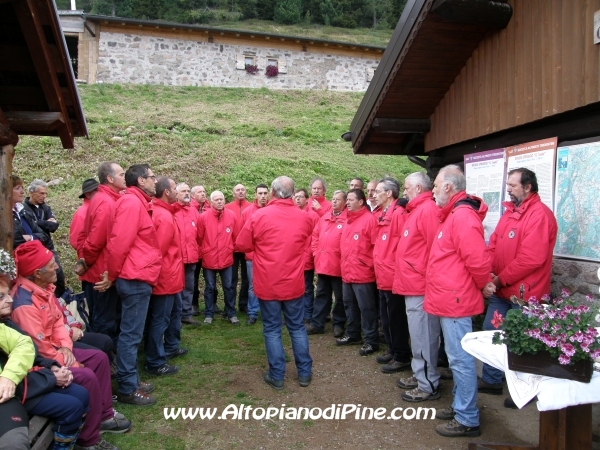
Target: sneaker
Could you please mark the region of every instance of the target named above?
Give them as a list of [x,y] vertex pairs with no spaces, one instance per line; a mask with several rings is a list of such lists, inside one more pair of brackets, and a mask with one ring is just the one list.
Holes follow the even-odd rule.
[[345,332],[344,328],[343,327],[338,325],[334,325],[333,330],[333,336],[337,338],[339,338],[343,336]]
[[382,364],[386,364],[392,361],[393,360],[393,356],[391,353],[387,352],[385,354],[379,355],[376,358],[377,363]]
[[266,383],[272,387],[277,390],[282,390],[283,388],[284,381],[282,380],[276,380],[272,379],[269,373],[270,372],[265,372],[263,378]]
[[458,423],[454,418],[446,423],[436,427],[436,432],[441,435],[447,437],[477,437],[481,435],[481,431],[479,426],[473,427],[468,427]]
[[178,366],[166,364],[164,364],[156,369],[152,369],[148,367],[145,368],[146,372],[152,375],[159,376],[167,375],[171,375],[177,373],[179,370]]
[[487,383],[480,378],[478,380],[478,393],[485,393],[493,395],[502,395],[503,391],[503,387],[502,383],[495,383],[493,384]]
[[100,429],[100,433],[124,433],[130,430],[132,425],[131,421],[125,418],[125,416],[113,410],[114,416],[111,418],[101,422]]
[[247,320],[246,325],[254,325],[257,321],[257,317],[249,317]]
[[186,355],[187,353],[188,355],[189,350],[185,348],[178,348],[175,352],[167,355],[166,356],[167,359],[171,359]]
[[156,399],[142,391],[139,389],[128,395],[117,393],[117,401],[121,403],[125,403],[134,405],[139,406],[150,406],[156,404]]
[[438,419],[448,421],[452,420],[455,416],[455,412],[452,406],[442,409],[436,410],[436,419]]
[[204,320],[204,324],[211,324],[213,320],[213,318],[211,317],[206,317]]
[[389,364],[383,365],[381,368],[381,372],[386,373],[394,373],[403,371],[408,369],[412,367],[410,362],[401,362],[396,360],[392,360]]
[[374,353],[380,349],[378,348],[380,347],[371,345],[372,344],[365,343],[361,348],[358,353],[362,356],[366,356],[370,354]]
[[312,379],[312,376],[310,375],[308,376],[300,376],[298,377],[299,381],[299,385],[302,387],[308,387]]
[[140,381],[138,386],[138,390],[139,390],[145,393],[145,394],[149,394],[155,390],[155,386],[151,383],[147,382],[142,382]]
[[453,378],[452,370],[450,368],[444,367],[439,367],[438,365],[437,369],[441,379],[446,380],[452,380]]
[[305,325],[306,331],[308,335],[323,334],[324,334],[324,330],[320,330],[313,326],[309,323],[310,324]]
[[439,389],[432,393],[428,393],[424,391],[417,387],[411,390],[405,391],[401,396],[402,399],[409,402],[420,402],[428,400],[436,400],[440,398],[440,394]]
[[241,324],[237,316],[233,316],[228,318],[229,322],[230,321],[232,325],[236,326],[240,326]]
[[417,379],[413,376],[406,378],[401,378],[397,380],[396,384],[399,388],[408,390],[417,388],[418,387],[418,383]]
[[201,322],[197,321],[190,317],[191,318],[183,318],[181,319],[181,323],[187,325],[200,326],[201,324]]
[[119,450],[119,448],[115,446],[114,446],[103,439],[100,439],[97,443],[91,446],[82,446],[75,444],[74,449],[77,450]]
[[340,346],[349,345],[358,345],[362,343],[362,339],[360,337],[358,338],[352,338],[346,335],[344,335],[344,336],[338,339],[336,339],[336,345]]

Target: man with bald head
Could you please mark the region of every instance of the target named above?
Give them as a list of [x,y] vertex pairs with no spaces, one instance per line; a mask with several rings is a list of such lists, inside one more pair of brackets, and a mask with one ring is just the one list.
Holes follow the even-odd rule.
[[257,210],[248,220],[241,231],[236,243],[238,250],[245,252],[254,252],[253,267],[253,281],[254,291],[259,300],[263,323],[263,331],[269,367],[263,378],[266,383],[277,390],[282,390],[286,366],[285,355],[282,342],[282,312],[291,339],[295,362],[298,372],[298,380],[301,387],[310,385],[312,372],[312,359],[309,352],[308,337],[303,323],[304,301],[304,268],[305,248],[312,231],[311,219],[293,203],[294,183],[290,177],[280,176],[271,183],[271,201],[268,207]]
[[377,206],[377,199],[376,190],[378,183],[379,182],[375,180],[371,180],[367,185],[367,191],[366,189],[367,199],[367,206],[371,209],[369,210],[374,211]]
[[[249,284],[244,253],[235,252],[232,271],[232,281],[234,292],[234,301],[237,296],[238,274],[238,270],[241,270],[241,286],[239,294],[238,305],[240,311],[247,312],[248,294]],[[242,225],[242,212],[252,204],[246,198],[246,187],[242,184],[237,184],[233,190],[233,201],[224,206],[234,213],[240,229]]]

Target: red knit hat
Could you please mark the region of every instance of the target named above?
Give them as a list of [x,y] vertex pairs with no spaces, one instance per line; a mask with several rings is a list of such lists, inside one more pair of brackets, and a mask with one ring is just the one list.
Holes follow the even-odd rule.
[[44,245],[38,240],[31,240],[20,245],[15,251],[15,261],[18,275],[25,277],[32,275],[35,270],[40,269],[46,265],[54,256],[52,252],[44,247]]

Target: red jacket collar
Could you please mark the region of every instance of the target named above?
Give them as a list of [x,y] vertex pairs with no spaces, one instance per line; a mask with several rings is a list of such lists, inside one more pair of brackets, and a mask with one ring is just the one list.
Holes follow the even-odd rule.
[[157,199],[155,198],[152,203],[156,207],[160,207],[168,210],[169,212],[174,213],[178,205],[179,206],[183,208],[183,206],[178,204],[179,203],[167,204],[169,203],[162,201],[164,200]]
[[101,192],[103,192],[112,197],[116,200],[120,198],[122,194],[120,193],[122,192],[117,192],[112,189],[107,185],[99,185],[98,190]]
[[371,214],[369,210],[365,206],[360,209],[361,210],[355,211],[348,211],[347,214],[347,221],[348,223],[352,223],[352,222],[366,214]]
[[466,191],[460,191],[453,196],[445,206],[440,209],[438,213],[438,217],[442,223],[447,217],[454,208],[455,204],[459,201],[467,197]]
[[507,201],[502,203],[508,213],[515,213],[522,214],[529,208],[533,205],[540,202],[541,200],[538,193],[531,193],[517,208],[513,202]]
[[406,207],[406,211],[409,213],[417,208],[424,203],[428,201],[434,201],[433,196],[431,191],[425,191],[427,192],[423,192],[416,197],[409,201]]

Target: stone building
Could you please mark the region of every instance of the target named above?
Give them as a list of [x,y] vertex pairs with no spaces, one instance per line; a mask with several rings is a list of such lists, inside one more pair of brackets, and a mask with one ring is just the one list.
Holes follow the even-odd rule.
[[[243,87],[279,89],[318,89],[365,92],[367,88],[385,48],[379,47],[291,36],[152,21],[146,21],[85,14],[81,11],[61,11],[60,16],[75,72],[78,79],[88,83],[121,83],[227,87]],[[272,77],[266,76],[267,66],[276,66],[278,74]],[[258,72],[248,73],[246,66],[256,66]]]

